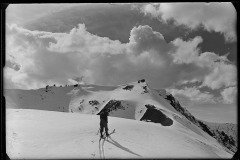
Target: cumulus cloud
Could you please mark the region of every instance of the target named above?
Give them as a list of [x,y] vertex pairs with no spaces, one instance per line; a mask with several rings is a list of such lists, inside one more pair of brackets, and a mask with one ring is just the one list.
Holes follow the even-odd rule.
[[150,14],[154,17],[158,18],[162,21],[167,23],[170,20],[174,20],[175,25],[184,25],[189,28],[194,30],[201,26],[203,26],[205,30],[209,31],[209,32],[213,31],[222,33],[228,42],[236,41],[236,21],[237,15],[236,11],[234,7],[231,3],[227,2],[223,3],[215,2],[210,3],[170,3],[152,4],[148,4],[142,7],[142,11],[146,14]]
[[196,60],[199,56],[199,50],[197,46],[204,40],[200,37],[195,37],[194,39],[187,41],[183,41],[182,39],[178,38],[173,41],[173,44],[176,46],[178,46],[176,51],[172,54],[174,59],[173,58],[173,62],[177,63],[178,64],[187,63],[185,64],[191,63]]
[[187,41],[182,41],[184,40],[178,38],[176,39],[172,42],[177,48],[171,55],[173,58],[173,62],[177,64],[191,64],[191,63],[203,69],[208,73],[203,76],[202,76],[197,80],[203,82],[201,86],[206,86],[212,89],[219,89],[223,87],[227,87],[232,85],[236,85],[237,71],[236,66],[230,63],[228,60],[226,55],[222,56],[220,56],[216,54],[211,52],[207,52],[201,53],[200,52],[198,48],[198,44],[202,42],[204,40],[200,37],[195,37],[194,39]]
[[[163,53],[165,53],[169,51],[173,46],[165,41],[163,36],[161,33],[153,31],[151,27],[146,25],[145,26],[141,26],[135,27],[131,30],[130,34],[129,43],[130,49],[131,47],[134,51],[135,52],[142,52],[147,51],[152,48],[158,50],[158,52]],[[156,48],[157,47],[159,48]]]
[[[27,75],[24,73],[20,71],[17,71],[13,69],[6,66],[4,69],[4,87],[12,89],[19,88],[27,88],[26,85],[28,78],[27,80]],[[34,86],[32,83],[31,86],[32,87],[34,88]]]
[[223,98],[223,102],[227,104],[231,104],[235,102],[236,101],[237,91],[237,87],[235,86],[233,87],[229,87],[224,89],[221,93],[221,94]]
[[[105,85],[116,85],[138,80],[139,79],[146,78],[151,86],[155,88],[167,88],[173,86],[173,84],[191,81],[195,81],[202,82],[202,86],[207,86],[213,89],[217,89],[236,84],[236,66],[227,62],[227,57],[221,56],[211,52],[200,53],[197,45],[204,40],[200,37],[196,37],[188,41],[184,41],[178,38],[171,42],[166,42],[162,34],[154,31],[148,26],[141,26],[133,27],[130,33],[129,42],[125,43],[116,40],[112,40],[107,37],[102,37],[89,33],[84,24],[80,24],[67,33],[57,33],[37,31],[32,31],[19,27],[15,25],[7,26],[6,43],[6,61],[8,64],[4,69],[5,88],[23,88],[25,89],[38,88],[53,84],[64,85],[70,82],[73,77],[84,77],[84,82]],[[210,102],[213,98],[211,93],[203,92],[196,88],[186,88],[178,91],[176,89],[172,91],[179,96],[182,94],[184,98],[199,102]]]
[[153,31],[151,27],[146,25],[144,26],[133,27],[133,28],[130,33],[129,43],[126,44],[127,50],[128,55],[136,55],[134,56],[136,57],[132,58],[133,62],[137,62],[139,60],[144,60],[148,57],[152,64],[161,65],[165,65],[165,62],[169,62],[170,61],[170,57],[167,53],[173,50],[176,47],[171,43],[167,43],[161,33]]
[[236,85],[237,77],[237,70],[236,66],[230,64],[220,63],[216,63],[212,66],[212,70],[210,74],[204,77],[204,80],[202,86],[207,86],[213,89],[219,89],[223,87],[227,87],[229,86]]
[[86,28],[84,24],[79,24],[77,28],[73,28],[69,33],[62,34],[61,36],[57,37],[56,36],[57,43],[51,42],[50,43],[49,49],[52,51],[61,52],[81,52],[82,54],[86,53],[89,57],[90,55],[91,54],[104,54],[108,53],[115,54],[121,53],[122,48],[123,45],[117,40],[113,41],[106,37],[100,37],[92,34],[87,31],[86,32]]
[[198,88],[194,86],[195,87],[186,87],[182,89],[168,89],[168,93],[169,92],[175,96],[183,105],[197,104],[210,103],[216,103],[218,102],[217,98],[214,97],[214,95],[208,92],[201,92]]
[[[8,27],[7,31],[6,46],[6,62],[13,56],[15,62],[21,65],[21,69],[13,74],[10,75],[6,74],[6,83],[11,82],[15,83],[18,88],[36,88],[41,87],[45,84],[50,83],[59,83],[64,82],[64,78],[69,74],[76,72],[76,68],[70,64],[78,61],[69,55],[65,54],[60,54],[56,52],[52,52],[47,49],[50,42],[56,42],[55,38],[62,34],[56,35],[54,33],[37,31],[30,31],[19,27],[14,25]],[[4,73],[13,73],[9,70],[7,65]]]
[[[144,77],[153,77],[158,77],[159,66],[164,64],[167,59],[166,52],[171,49],[172,45],[166,43],[163,37],[160,33],[155,32],[148,26],[142,26],[133,28],[130,37],[130,42],[125,44],[118,41],[114,41],[106,37],[100,37],[87,32],[84,24],[80,24],[78,27],[74,28],[68,33],[56,33],[37,31],[32,31],[13,25],[7,27],[7,53],[6,60],[10,60],[10,57],[14,57],[14,62],[18,63],[22,66],[17,74],[6,75],[7,82],[13,82],[19,87],[24,88],[17,80],[12,78],[24,74],[25,80],[22,77],[21,83],[28,82],[24,85],[27,89],[37,85],[38,87],[48,83],[67,83],[69,77],[83,75],[88,83],[93,83],[109,85],[123,83],[135,80]],[[151,47],[142,45],[143,43],[152,44]],[[7,68],[5,72],[10,71]]]
[[7,60],[5,66],[13,69],[16,71],[20,70],[21,66],[15,62],[11,60]]

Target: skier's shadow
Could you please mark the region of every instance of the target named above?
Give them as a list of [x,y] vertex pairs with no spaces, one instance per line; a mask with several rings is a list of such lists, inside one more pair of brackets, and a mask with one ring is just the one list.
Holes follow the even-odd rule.
[[[142,156],[136,153],[135,153],[129,149],[125,147],[124,147],[120,144],[114,140],[109,136],[108,138],[112,140],[110,141],[108,140],[106,141],[112,144],[121,149],[126,151],[139,157],[143,157]],[[111,141],[112,141],[112,142],[111,143]]]

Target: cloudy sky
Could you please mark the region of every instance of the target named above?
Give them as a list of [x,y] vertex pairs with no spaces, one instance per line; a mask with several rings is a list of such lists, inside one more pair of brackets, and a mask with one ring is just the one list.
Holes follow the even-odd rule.
[[73,82],[73,79],[81,79],[82,83],[102,85],[117,85],[135,81],[144,77],[152,88],[165,88],[175,96],[180,102],[185,107],[198,118],[205,120],[219,122],[232,122],[236,123],[237,111],[236,97],[237,93],[237,39],[236,32],[237,14],[234,6],[230,3],[149,3],[133,4],[126,4],[13,4],[9,5],[6,11],[6,64],[4,70],[4,88],[36,89],[49,85],[65,85]]

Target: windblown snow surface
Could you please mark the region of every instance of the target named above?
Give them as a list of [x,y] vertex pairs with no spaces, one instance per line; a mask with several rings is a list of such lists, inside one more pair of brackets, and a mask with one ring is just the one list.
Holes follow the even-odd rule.
[[[19,90],[9,90],[5,92],[7,107],[6,122],[7,153],[10,158],[96,158],[197,158],[231,158],[234,154],[219,143],[212,137],[191,122],[184,116],[174,109],[164,97],[168,93],[164,90],[157,92],[149,87],[145,81],[140,81],[114,87],[109,87],[88,85],[61,87],[51,87],[47,89],[31,90],[27,91]],[[104,107],[110,109],[109,126],[110,132],[114,129],[117,131],[107,140],[100,140],[97,134],[99,127],[99,114]],[[161,92],[161,97],[158,92]]]

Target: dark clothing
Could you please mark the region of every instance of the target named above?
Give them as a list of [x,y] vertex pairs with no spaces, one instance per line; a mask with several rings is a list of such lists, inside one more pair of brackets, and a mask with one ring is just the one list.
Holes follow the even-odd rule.
[[104,113],[100,114],[100,119],[101,121],[104,120],[107,124],[108,122],[108,112],[102,112]]
[[108,125],[106,121],[102,120],[101,119],[100,125],[100,129],[101,137],[104,130],[105,130],[106,135],[108,135]]
[[100,114],[100,132],[102,137],[103,130],[105,130],[107,136],[108,134],[108,112],[103,112],[105,113]]

